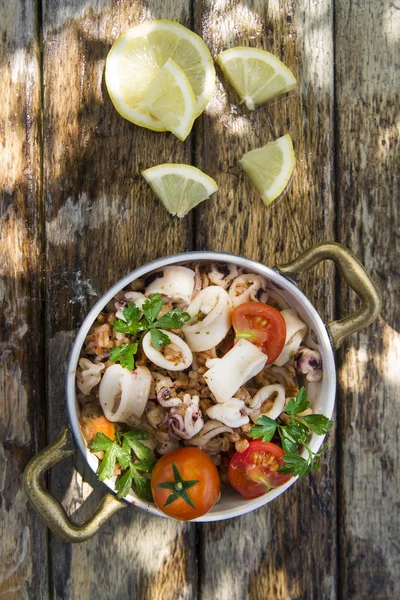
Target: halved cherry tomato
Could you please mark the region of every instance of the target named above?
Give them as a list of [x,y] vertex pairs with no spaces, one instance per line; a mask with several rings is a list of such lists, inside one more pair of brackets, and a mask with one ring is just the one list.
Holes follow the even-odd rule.
[[232,310],[232,322],[236,335],[236,339],[244,338],[260,348],[268,357],[267,364],[274,362],[281,352],[285,343],[286,335],[286,323],[281,313],[272,306],[258,302],[247,302],[239,305]]
[[163,456],[154,466],[151,479],[151,487],[154,500],[158,508],[167,515],[179,520],[190,520],[201,516],[208,512],[218,500],[220,495],[220,480],[217,468],[209,456],[200,449],[187,447],[175,450]]
[[288,481],[293,475],[278,473],[277,471],[285,462],[281,459],[284,455],[283,449],[271,442],[256,441],[251,441],[248,448],[243,452],[236,452],[231,459],[228,469],[228,475],[231,485],[247,499],[253,499],[263,495],[271,489],[280,486]]

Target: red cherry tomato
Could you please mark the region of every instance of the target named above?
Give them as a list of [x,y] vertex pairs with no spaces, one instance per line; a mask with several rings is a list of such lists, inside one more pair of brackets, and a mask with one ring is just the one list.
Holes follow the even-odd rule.
[[248,448],[243,452],[236,452],[231,459],[228,469],[228,475],[231,486],[243,495],[247,499],[253,499],[263,495],[271,489],[280,486],[288,481],[293,475],[278,473],[277,471],[285,462],[281,459],[284,455],[283,449],[271,442],[264,442],[256,440],[251,442]]
[[167,515],[179,520],[190,520],[201,516],[209,511],[219,499],[220,493],[220,480],[217,468],[209,456],[200,449],[187,447],[172,451],[162,457],[154,466],[151,479],[151,487],[154,500],[158,508]]
[[267,364],[274,362],[281,352],[285,343],[286,335],[286,323],[280,311],[271,306],[257,302],[247,302],[239,305],[232,310],[232,322],[236,335],[236,339],[244,338],[259,347],[268,357]]

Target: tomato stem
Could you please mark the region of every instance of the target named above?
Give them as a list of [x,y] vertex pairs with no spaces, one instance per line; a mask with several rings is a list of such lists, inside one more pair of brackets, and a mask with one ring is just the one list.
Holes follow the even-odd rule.
[[172,465],[174,477],[174,480],[169,482],[164,482],[157,485],[158,488],[168,489],[171,490],[171,494],[168,497],[163,507],[165,507],[172,503],[179,498],[181,498],[190,506],[195,509],[197,508],[188,494],[187,490],[197,484],[200,480],[183,480],[177,467],[173,462]]

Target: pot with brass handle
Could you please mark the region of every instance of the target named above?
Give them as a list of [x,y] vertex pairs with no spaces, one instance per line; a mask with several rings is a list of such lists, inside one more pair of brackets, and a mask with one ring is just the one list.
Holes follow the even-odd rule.
[[[308,384],[308,395],[314,411],[330,418],[333,412],[336,389],[336,377],[334,353],[346,337],[367,326],[378,317],[380,306],[380,298],[376,287],[362,265],[350,250],[337,243],[327,242],[315,245],[291,262],[271,268],[254,261],[230,254],[214,252],[190,252],[162,258],[135,270],[111,287],[91,310],[83,322],[75,340],[70,357],[66,383],[69,418],[74,440],[94,472],[98,467],[98,459],[88,449],[79,426],[79,407],[76,396],[76,369],[84,341],[97,316],[115,295],[137,279],[145,278],[167,266],[177,265],[221,263],[234,265],[248,272],[259,274],[267,279],[269,285],[291,308],[295,309],[308,328],[307,345],[318,350],[321,355],[324,368],[324,378],[318,383]],[[85,522],[79,525],[72,523],[59,503],[43,486],[41,479],[45,471],[71,453],[65,449],[67,442],[66,430],[63,430],[57,440],[32,459],[24,472],[24,482],[27,495],[40,516],[57,535],[68,542],[82,542],[93,536],[113,513],[133,504],[156,515],[165,517],[154,504],[139,498],[132,493],[122,500],[115,498],[112,481],[104,482],[110,489],[100,505]],[[324,260],[333,260],[347,283],[360,298],[361,306],[352,314],[338,321],[332,321],[325,325],[318,313],[306,296],[298,289],[297,283],[306,272]],[[277,497],[298,479],[293,476],[288,482],[253,500],[246,500],[229,490],[224,492],[220,501],[206,514],[196,520],[201,522],[221,520],[241,515],[256,509]],[[313,433],[308,446],[316,453],[323,443],[323,437]]]

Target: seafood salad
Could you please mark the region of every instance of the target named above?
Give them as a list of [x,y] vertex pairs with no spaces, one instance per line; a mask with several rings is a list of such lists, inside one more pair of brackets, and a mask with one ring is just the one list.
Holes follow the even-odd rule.
[[[191,519],[207,512],[219,500],[220,486],[230,485],[245,498],[255,498],[286,482],[294,475],[301,476],[318,466],[319,456],[310,452],[306,443],[312,432],[326,434],[332,424],[325,416],[313,414],[303,382],[318,382],[323,376],[321,354],[303,344],[308,327],[264,277],[229,264],[207,263],[165,267],[142,280],[135,280],[102,310],[88,333],[81,351],[76,378],[81,430],[89,448],[99,459],[98,479],[116,478],[115,488],[120,498],[134,491],[140,498],[154,502],[165,513],[176,518]],[[304,448],[308,448],[309,456],[304,457]]]

